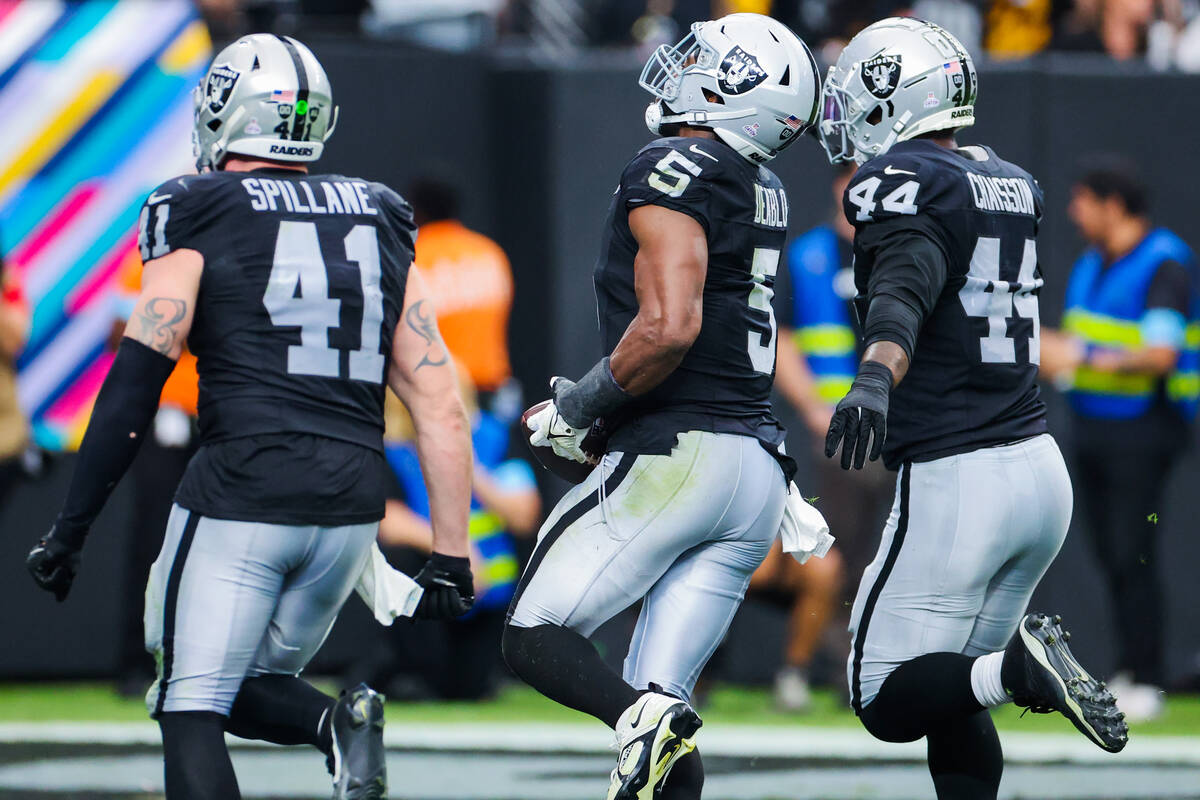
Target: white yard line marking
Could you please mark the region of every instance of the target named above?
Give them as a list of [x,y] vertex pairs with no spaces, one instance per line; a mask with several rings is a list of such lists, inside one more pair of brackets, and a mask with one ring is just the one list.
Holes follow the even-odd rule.
[[[391,722],[385,729],[385,743],[390,749],[607,754],[611,733],[600,725],[486,722],[476,723],[431,723]],[[697,740],[707,755],[882,761],[924,761],[924,742],[896,745],[877,741],[862,731],[851,729],[766,727],[738,725],[704,728]],[[1133,736],[1127,748],[1119,755],[1107,754],[1075,732],[1058,734],[1003,732],[1001,736],[1007,763],[1102,763],[1107,765],[1162,764],[1200,765],[1200,737],[1166,736]],[[0,744],[37,742],[67,744],[159,745],[158,725],[149,722],[50,722],[42,723],[0,723]],[[270,746],[263,743],[231,740],[240,746]]]

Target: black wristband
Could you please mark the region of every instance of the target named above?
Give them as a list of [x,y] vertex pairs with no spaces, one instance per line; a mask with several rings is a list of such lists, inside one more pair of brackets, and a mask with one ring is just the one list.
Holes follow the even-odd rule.
[[55,521],[46,539],[62,545],[69,550],[81,550],[89,530],[87,526],[75,525],[63,519],[61,515]]
[[864,388],[876,393],[882,393],[885,397],[890,394],[894,381],[894,376],[890,368],[880,362],[869,360],[861,362],[852,388]]
[[604,357],[579,380],[556,397],[556,406],[560,415],[568,424],[577,429],[587,428],[598,418],[611,414],[632,398],[617,382],[612,372],[609,357]]
[[132,462],[146,432],[156,413],[162,388],[176,365],[174,360],[136,340],[124,338],[96,400],[86,433],[83,439],[71,484],[59,519],[64,528],[76,531],[89,527]]
[[462,574],[470,572],[470,559],[467,557],[458,557],[446,555],[433,551],[429,558],[429,564],[435,568],[442,570],[449,573]]

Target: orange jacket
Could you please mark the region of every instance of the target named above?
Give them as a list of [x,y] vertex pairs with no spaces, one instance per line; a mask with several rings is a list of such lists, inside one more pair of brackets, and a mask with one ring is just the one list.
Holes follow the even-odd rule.
[[417,238],[415,263],[430,288],[439,328],[449,351],[467,370],[473,383],[481,391],[494,391],[511,376],[507,339],[507,327],[513,293],[513,280],[509,262],[502,249],[488,237],[470,230],[457,221],[441,220],[420,227]]

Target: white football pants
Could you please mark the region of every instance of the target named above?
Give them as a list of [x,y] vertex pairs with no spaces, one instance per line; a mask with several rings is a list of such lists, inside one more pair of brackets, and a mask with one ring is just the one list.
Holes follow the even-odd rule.
[[1066,535],[1074,504],[1070,478],[1055,439],[1046,434],[1013,445],[985,448],[928,462],[903,464],[898,474],[896,498],[875,558],[863,574],[849,623],[852,647],[847,666],[852,705],[857,713],[873,700],[887,676],[901,664],[926,653],[949,652],[979,655],[1004,649],[1025,613],[1032,592],[1057,554]]
[[740,435],[693,431],[682,434],[670,456],[609,453],[594,472],[560,501],[542,527],[535,550],[521,578],[510,612],[510,624],[527,628],[545,624],[564,626],[586,635],[636,601],[645,598],[624,666],[624,680],[640,690],[655,682],[668,692],[689,700],[698,675],[723,638],[742,599],[751,575],[766,556],[779,531],[787,490],[780,466],[755,439]]

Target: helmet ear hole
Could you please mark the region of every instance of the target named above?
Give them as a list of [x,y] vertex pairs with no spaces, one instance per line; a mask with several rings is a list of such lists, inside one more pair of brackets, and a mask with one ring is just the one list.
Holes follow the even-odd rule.
[[871,125],[877,125],[883,120],[883,110],[882,105],[877,105],[864,120]]
[[720,105],[725,105],[725,101],[723,97],[707,88],[702,87],[702,94],[709,103]]
[[207,126],[210,130],[215,132],[217,130],[221,127],[222,123],[221,119],[211,119],[207,124]]
[[790,63],[785,69],[783,74],[780,78],[779,83],[780,86],[790,86]]

